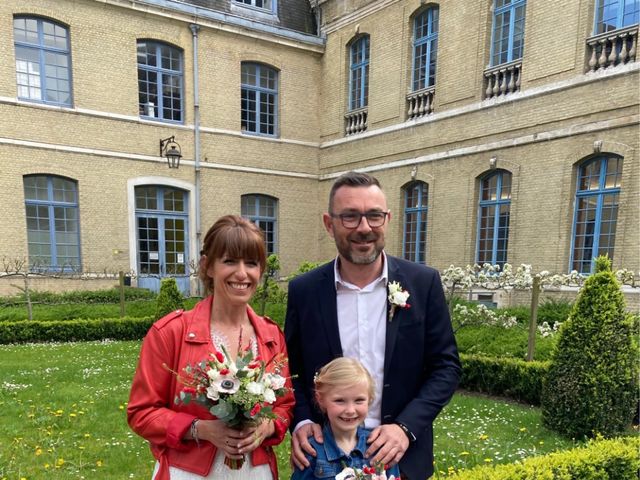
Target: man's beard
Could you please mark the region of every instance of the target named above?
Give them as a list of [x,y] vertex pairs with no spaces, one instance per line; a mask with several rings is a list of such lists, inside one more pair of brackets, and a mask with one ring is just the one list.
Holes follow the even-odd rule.
[[[380,236],[373,233],[367,234],[353,234],[340,242],[335,242],[340,255],[351,263],[359,265],[368,265],[374,263],[380,255],[384,247],[384,240],[379,245]],[[373,252],[366,254],[353,251],[350,239],[358,241],[371,241],[375,242],[373,246]]]

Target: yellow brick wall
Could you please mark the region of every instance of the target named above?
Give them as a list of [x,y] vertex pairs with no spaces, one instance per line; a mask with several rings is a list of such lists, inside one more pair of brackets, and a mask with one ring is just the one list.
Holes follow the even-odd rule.
[[[398,255],[402,249],[402,188],[414,177],[429,184],[427,263],[441,269],[452,263],[463,265],[475,261],[478,177],[488,171],[491,156],[513,176],[508,262],[531,263],[536,270],[566,271],[569,266],[577,162],[593,154],[594,141],[602,141],[602,151],[625,156],[613,266],[640,270],[640,158],[638,154],[639,69],[633,65],[585,76],[585,40],[592,34],[593,0],[570,1],[563,27],[558,29],[557,6],[543,2],[528,2],[521,92],[507,99],[483,100],[483,73],[489,61],[492,16],[490,0],[456,0],[441,2],[435,114],[418,121],[406,123],[406,97],[411,80],[413,14],[427,4],[418,0],[354,1],[322,1],[326,45],[320,46],[241,28],[200,21],[198,62],[200,98],[201,234],[222,214],[239,213],[242,194],[266,194],[278,199],[277,246],[285,276],[306,260],[330,260],[336,251],[321,222],[331,184],[338,173],[357,168],[376,174],[385,188],[392,213],[387,239],[388,252]],[[31,173],[66,176],[78,181],[82,260],[85,271],[132,269],[129,182],[149,176],[162,185],[180,180],[193,189],[195,176],[192,19],[150,7],[141,12],[126,4],[88,0],[5,0],[0,16],[0,45],[6,45],[10,61],[0,62],[0,118],[9,119],[0,123],[0,157],[5,159],[0,185],[0,210],[6,219],[0,239],[0,257],[24,257],[27,253],[22,176]],[[60,108],[17,101],[11,16],[24,13],[46,16],[69,25],[72,45],[74,107]],[[138,116],[136,40],[146,38],[163,41],[184,50],[184,125],[142,120]],[[278,137],[269,139],[240,133],[240,68],[243,61],[266,63],[279,71]],[[368,132],[345,139],[343,130],[348,94],[348,43],[358,34],[371,34],[371,57]],[[181,145],[183,160],[180,170],[169,170],[158,154],[158,140],[173,135]],[[195,238],[195,218],[190,218],[191,238]]]

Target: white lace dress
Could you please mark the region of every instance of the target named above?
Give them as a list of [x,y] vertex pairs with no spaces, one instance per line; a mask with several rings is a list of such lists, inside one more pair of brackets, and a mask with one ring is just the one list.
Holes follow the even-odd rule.
[[[212,468],[208,476],[202,476],[173,467],[169,468],[170,480],[274,480],[269,465],[252,466],[250,455],[245,456],[245,461],[240,469],[236,470],[232,470],[224,464],[225,454],[221,451],[217,451]],[[224,334],[216,330],[212,330],[211,336],[214,346],[220,351],[221,344],[228,348],[229,341]],[[255,336],[250,339],[250,344],[255,357],[258,354],[257,343]],[[152,477],[154,480],[159,468],[159,464],[157,461]]]

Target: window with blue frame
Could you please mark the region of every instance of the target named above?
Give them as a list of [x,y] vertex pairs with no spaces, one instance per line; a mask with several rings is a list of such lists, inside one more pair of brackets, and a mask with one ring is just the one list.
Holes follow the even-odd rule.
[[77,270],[80,266],[79,227],[79,214],[77,188],[77,182],[62,177],[43,175],[28,175],[23,178],[24,196],[25,200],[29,265],[32,270],[45,271],[56,270],[54,271]]
[[141,117],[155,118],[168,121],[183,122],[183,55],[181,50],[166,44],[147,40],[139,40],[137,45],[138,80],[139,96],[139,113]]
[[370,41],[368,35],[364,35],[354,41],[350,47],[350,67],[349,90],[349,110],[355,110],[363,108],[368,105],[368,88],[369,72],[370,50]]
[[419,181],[409,184],[404,190],[403,257],[408,260],[420,263],[425,263],[426,259],[427,214],[428,210],[428,184]]
[[481,264],[486,263],[503,266],[507,261],[511,196],[511,184],[512,174],[503,170],[498,170],[481,178],[480,183],[480,195],[478,219],[478,231],[476,263]]
[[595,25],[595,35],[637,24],[639,23],[640,13],[640,1],[636,0],[596,0]]
[[436,74],[439,13],[439,8],[435,6],[429,8],[417,16],[414,21],[414,36],[413,53],[414,57],[413,68],[413,91],[420,90],[435,85]]
[[257,225],[264,232],[265,243],[267,255],[273,254],[277,252],[277,199],[264,195],[251,194],[241,196],[241,215]]
[[265,65],[254,63],[243,62],[241,68],[241,128],[243,132],[275,136],[277,132],[278,82],[278,72],[274,69]]
[[257,9],[266,10],[270,12],[275,11],[275,7],[276,1],[274,0],[233,0],[237,3],[253,7]]
[[621,183],[623,159],[616,156],[599,156],[582,162],[578,169],[574,219],[571,269],[587,275],[592,272],[593,260],[596,256],[605,255],[613,259]]
[[71,86],[71,58],[69,34],[69,29],[61,24],[45,19],[33,17],[14,17],[14,33],[16,68],[18,99],[68,106],[72,104]]
[[521,59],[523,55],[525,19],[526,0],[495,0],[493,20],[491,56],[491,66],[499,65]]

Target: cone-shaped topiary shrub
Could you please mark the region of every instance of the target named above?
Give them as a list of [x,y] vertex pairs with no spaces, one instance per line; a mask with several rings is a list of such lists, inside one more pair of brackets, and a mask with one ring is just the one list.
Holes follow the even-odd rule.
[[184,298],[179,290],[175,278],[165,278],[161,280],[161,287],[157,298],[155,318],[158,319],[173,311],[184,308]]
[[562,325],[549,372],[543,386],[542,397],[543,422],[549,427],[572,438],[593,437],[597,432],[607,437],[622,432],[631,425],[638,398],[638,346],[635,337],[635,322],[633,316],[625,311],[624,299],[620,286],[611,270],[611,261],[606,257],[597,257],[595,272],[585,281],[568,320]]

